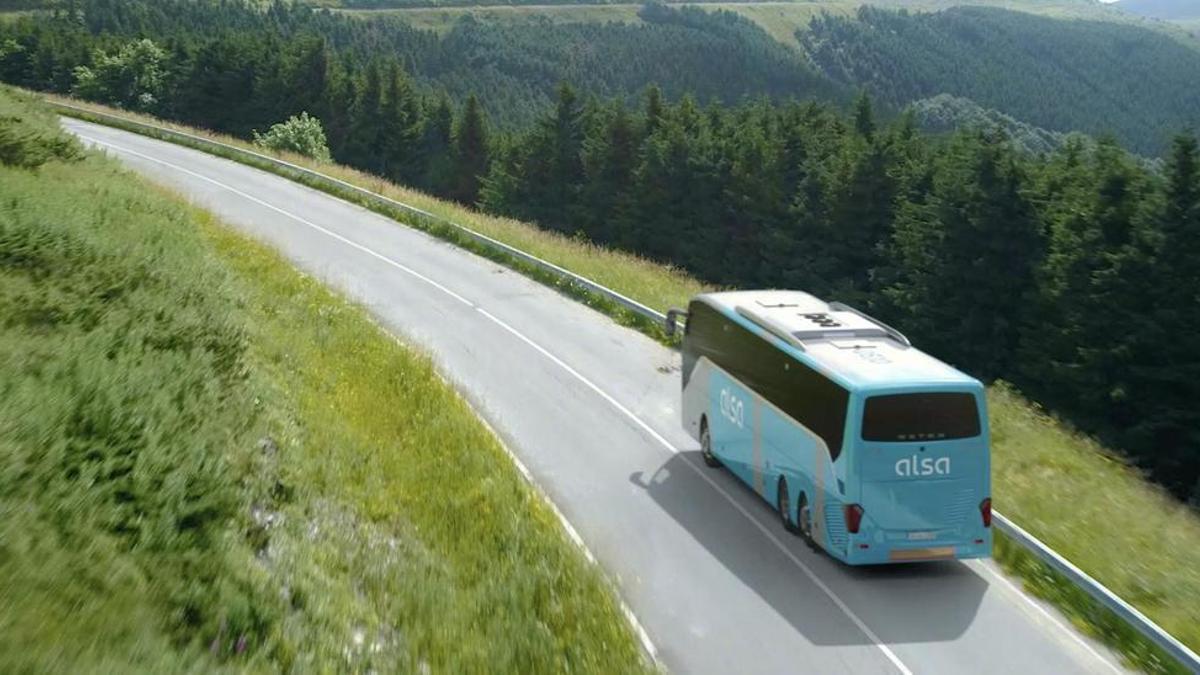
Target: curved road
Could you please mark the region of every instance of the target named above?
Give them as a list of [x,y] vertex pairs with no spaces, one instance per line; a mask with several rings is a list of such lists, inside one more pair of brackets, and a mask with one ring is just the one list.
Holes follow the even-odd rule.
[[177,190],[244,231],[278,248],[297,265],[366,306],[387,328],[430,351],[446,375],[493,426],[564,515],[611,577],[643,627],[661,664],[680,673],[936,673],[1057,674],[1122,672],[1109,652],[1068,628],[1055,612],[1024,595],[989,562],[954,562],[866,569],[847,568],[809,550],[797,539],[784,533],[771,509],[726,472],[704,468],[695,443],[680,429],[678,354],[525,277],[358,207],[267,173],[182,147],[75,120],[63,120],[64,126],[156,181]]

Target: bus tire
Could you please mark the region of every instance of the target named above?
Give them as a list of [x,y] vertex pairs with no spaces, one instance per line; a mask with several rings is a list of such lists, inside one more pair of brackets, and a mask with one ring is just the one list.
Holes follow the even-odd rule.
[[780,516],[785,531],[794,534],[798,534],[798,529],[792,521],[790,507],[790,498],[786,478],[782,476],[779,479],[777,489],[777,510]]
[[709,467],[716,468],[722,466],[721,462],[715,455],[712,450],[712,442],[708,424],[706,418],[701,418],[700,438],[701,454],[705,464]]
[[797,516],[797,533],[805,542],[809,546],[815,550],[817,548],[813,535],[811,515],[811,511],[809,507],[806,494],[802,491],[798,497]]

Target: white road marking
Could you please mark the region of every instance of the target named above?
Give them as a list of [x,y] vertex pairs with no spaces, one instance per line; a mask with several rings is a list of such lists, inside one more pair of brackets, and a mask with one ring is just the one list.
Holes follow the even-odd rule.
[[[674,455],[682,452],[639,417],[597,385],[533,340],[478,305],[430,278],[392,259],[323,227],[226,184],[185,168],[106,141],[79,134],[85,140],[160,164],[215,185],[303,224],[392,266],[424,282],[477,311],[483,316],[527,344],[594,392]],[[911,671],[881,639],[802,561],[769,529],[739,503],[702,469],[691,462],[684,463],[745,517],[779,550],[801,570],[875,645],[903,675],[913,675]],[[1009,580],[985,564],[980,564],[987,573],[1004,583],[1107,667],[1117,673],[1123,672],[1069,628],[1026,595]],[[571,539],[582,546],[590,559],[594,559],[575,529],[551,502],[552,507],[561,520]],[[651,654],[656,654],[648,635],[628,608],[623,607]],[[515,455],[509,452],[522,474],[529,477],[528,470]],[[331,195],[323,195],[347,203]]]

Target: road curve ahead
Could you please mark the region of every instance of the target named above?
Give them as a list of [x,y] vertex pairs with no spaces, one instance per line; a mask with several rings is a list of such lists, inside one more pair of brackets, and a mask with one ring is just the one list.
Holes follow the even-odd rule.
[[177,190],[245,232],[278,248],[294,263],[367,307],[387,328],[429,351],[447,376],[494,427],[565,516],[619,588],[666,668],[679,673],[940,673],[1053,674],[1121,672],[1110,653],[1065,627],[1052,611],[1025,596],[989,562],[953,562],[868,569],[847,568],[809,550],[782,529],[770,508],[728,473],[703,467],[694,442],[679,428],[679,355],[526,277],[358,207],[267,173],[183,147],[75,120],[63,120],[65,127],[156,181]]

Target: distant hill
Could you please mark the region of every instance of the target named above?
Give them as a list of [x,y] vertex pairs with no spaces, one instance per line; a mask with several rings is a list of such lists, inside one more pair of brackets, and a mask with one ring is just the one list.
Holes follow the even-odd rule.
[[1173,20],[1200,19],[1200,0],[1121,0],[1114,5],[1118,8],[1127,12],[1153,18]]
[[931,133],[947,133],[961,128],[993,129],[1003,131],[1016,146],[1031,154],[1048,154],[1060,148],[1069,136],[1063,133],[1050,131],[1023,122],[1001,112],[983,107],[971,100],[944,94],[917,101],[910,106],[920,127]]
[[[730,13],[709,13],[698,9],[648,5],[639,10],[640,23],[499,23],[463,16],[443,36],[410,36],[400,20],[363,22],[386,34],[376,44],[404,57],[419,80],[460,100],[473,91],[484,101],[493,122],[507,128],[521,128],[552,105],[558,84],[565,81],[591,96],[625,98],[631,103],[639,100],[646,86],[657,83],[672,101],[688,93],[703,104],[714,102],[734,103],[746,97],[801,98],[846,102],[851,99],[846,89],[815,72],[796,50],[783,46],[751,21]],[[355,38],[347,43],[348,48],[361,49],[364,42]]]
[[851,87],[865,87],[889,105],[898,107],[943,93],[965,98],[1047,130],[1062,132],[1078,131],[1097,136],[1111,133],[1137,153],[1160,156],[1172,136],[1183,129],[1200,125],[1200,87],[1196,87],[1200,64],[1200,51],[1153,30],[1115,22],[1054,19],[994,8],[960,7],[929,14],[863,7],[854,17],[820,17],[796,36],[815,65],[828,77]]

